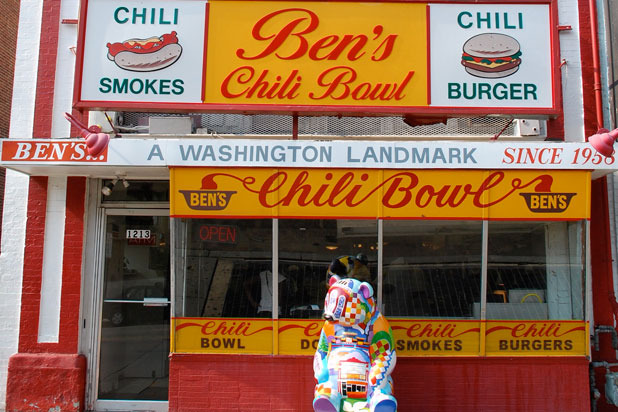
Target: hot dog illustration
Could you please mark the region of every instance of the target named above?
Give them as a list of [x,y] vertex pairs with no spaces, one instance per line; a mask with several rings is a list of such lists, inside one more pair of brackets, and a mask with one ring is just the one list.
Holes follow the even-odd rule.
[[170,66],[178,60],[182,52],[182,47],[178,42],[177,33],[173,31],[159,37],[155,36],[144,39],[130,39],[122,42],[112,43],[107,43],[108,52],[107,57],[114,62],[120,68],[124,70],[140,72],[147,72],[160,70]]

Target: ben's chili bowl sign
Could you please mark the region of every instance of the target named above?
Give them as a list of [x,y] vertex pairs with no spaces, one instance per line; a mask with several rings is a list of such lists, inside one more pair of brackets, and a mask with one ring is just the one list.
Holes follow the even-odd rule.
[[572,171],[456,171],[443,170],[427,171],[422,170],[288,169],[249,168],[237,169],[231,174],[229,169],[215,168],[171,168],[172,197],[171,204],[171,216],[282,216],[329,217],[344,216],[362,218],[461,218],[580,219],[589,217],[589,173]]
[[[427,106],[427,36],[426,3],[380,3],[378,7],[373,3],[319,2],[294,2],[214,1],[209,4],[208,39],[218,39],[218,44],[208,48],[207,61],[216,63],[206,67],[205,102],[219,103],[232,102],[255,104],[336,105],[363,106],[367,105],[414,106]],[[354,18],[349,18],[352,7]]]
[[551,114],[556,112],[556,79],[551,75],[556,63],[552,53],[551,4],[507,4],[479,3],[435,4],[419,1],[385,2],[359,2],[200,0],[157,1],[147,8],[138,0],[88,0],[81,22],[86,21],[79,61],[77,103],[79,107],[137,107],[162,108],[182,104],[182,109],[303,113],[444,113],[444,108],[456,113],[512,113],[515,108],[522,113]]

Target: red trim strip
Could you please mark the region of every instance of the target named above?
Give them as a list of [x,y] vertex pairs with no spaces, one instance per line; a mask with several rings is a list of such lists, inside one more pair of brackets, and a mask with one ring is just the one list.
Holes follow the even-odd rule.
[[77,104],[81,100],[82,82],[82,77],[84,53],[84,49],[85,35],[87,20],[88,0],[82,0],[80,11],[77,42],[76,51],[76,58],[75,77],[73,91],[73,105]]
[[431,45],[431,33],[430,26],[431,28],[430,11],[430,4],[427,4],[426,9],[426,31],[427,57],[426,55],[427,61],[427,95],[426,97],[427,105],[431,106]]
[[206,79],[207,61],[208,46],[207,38],[208,40],[209,21],[210,7],[210,3],[206,3],[205,15],[204,36],[203,64],[202,73],[202,86],[201,99],[203,103],[205,100]]
[[81,296],[81,285],[82,263],[84,240],[84,230],[86,187],[86,177],[67,177],[65,225],[63,256],[62,292],[61,301],[60,319],[59,342],[54,352],[63,353],[78,353],[79,319],[79,311]]
[[343,216],[309,216],[305,215],[293,216],[259,215],[242,216],[232,215],[200,215],[178,214],[171,214],[170,218],[184,218],[207,219],[271,219],[275,218],[280,219],[308,219],[312,220],[317,219],[333,220],[334,219],[357,220],[374,220],[378,219],[385,220],[406,220],[439,221],[463,220],[470,221],[521,221],[525,222],[548,221],[574,221],[589,220],[589,218],[549,218],[545,217],[509,218],[466,217],[387,217],[365,216],[357,217]]
[[180,112],[184,111],[193,112],[212,112],[250,114],[256,113],[281,114],[297,114],[326,115],[343,114],[351,116],[374,115],[394,115],[415,114],[434,115],[439,114],[462,115],[471,114],[486,115],[489,111],[493,114],[503,114],[530,115],[534,114],[555,115],[559,114],[559,109],[555,107],[537,108],[527,108],[505,107],[501,108],[489,107],[405,106],[398,107],[394,106],[345,106],[323,105],[319,106],[299,105],[238,104],[174,103],[97,101],[80,101],[75,104],[75,108],[87,108],[97,110],[136,110],[143,111],[144,109]]
[[28,203],[24,257],[19,339],[18,348],[19,353],[31,353],[40,352],[38,345],[38,326],[40,311],[40,295],[42,278],[41,278],[43,259],[44,231],[45,226],[48,177],[31,177],[29,184]]

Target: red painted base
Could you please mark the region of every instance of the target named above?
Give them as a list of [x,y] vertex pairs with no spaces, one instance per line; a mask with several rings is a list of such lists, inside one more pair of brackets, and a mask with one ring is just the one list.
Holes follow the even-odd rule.
[[[541,411],[572,412],[589,410],[588,361],[584,358],[399,358],[393,375],[399,412],[417,411],[432,412],[456,411],[460,412],[497,411]],[[169,411],[184,412],[276,411],[283,412],[311,412],[314,386],[312,358],[284,356],[204,355],[174,354],[170,360],[170,378]]]
[[17,353],[9,359],[6,397],[6,412],[56,411],[83,411],[86,376],[86,359],[83,355],[55,354],[44,353],[38,354]]

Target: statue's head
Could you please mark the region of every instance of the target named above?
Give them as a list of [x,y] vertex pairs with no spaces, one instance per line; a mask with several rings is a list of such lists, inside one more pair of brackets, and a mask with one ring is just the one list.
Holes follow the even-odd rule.
[[323,316],[325,320],[347,326],[367,324],[373,315],[376,305],[373,296],[373,288],[369,283],[351,278],[346,278],[342,279],[336,275],[332,275],[329,281],[329,289],[325,299],[324,312]]

